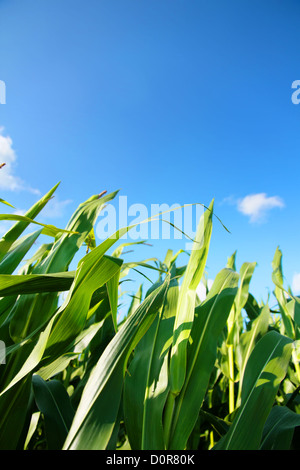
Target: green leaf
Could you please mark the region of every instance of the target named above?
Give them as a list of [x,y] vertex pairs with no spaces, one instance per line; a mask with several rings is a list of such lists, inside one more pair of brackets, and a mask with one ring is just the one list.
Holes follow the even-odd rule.
[[132,300],[128,309],[127,316],[127,317],[131,315],[136,309],[142,301],[143,285],[141,283],[136,293],[132,296]]
[[245,305],[248,299],[249,289],[250,282],[256,265],[256,263],[251,263],[247,262],[242,265],[240,272],[240,283],[233,307],[230,313],[227,323],[228,330],[227,345],[234,345],[239,343],[239,333],[242,326],[243,321],[241,312]]
[[40,412],[42,413],[45,419],[46,432],[48,448],[50,450],[61,450],[62,447],[67,435],[74,416],[74,411],[71,404],[70,399],[62,383],[58,380],[54,380],[46,382],[39,375],[33,375],[32,380],[34,394],[36,403]]
[[42,229],[33,233],[27,235],[21,238],[14,242],[9,250],[0,261],[0,274],[12,274],[19,265],[25,255],[33,245],[42,231]]
[[29,445],[30,441],[34,434],[38,425],[38,424],[40,417],[40,412],[37,411],[32,414],[31,418],[27,435],[25,441],[24,446],[24,450],[27,450]]
[[8,372],[9,381],[6,377],[6,384],[4,388],[0,394],[0,398],[1,397],[16,384],[23,379],[35,369],[40,362],[43,356],[55,317],[53,317],[48,323],[44,331],[41,332],[38,338],[35,342],[25,342],[25,346],[29,346],[29,350],[21,344],[16,346],[18,354],[16,356],[16,364],[13,363],[14,357],[11,358],[12,366],[9,362],[7,365],[9,369]]
[[[31,222],[41,211],[45,206],[50,199],[57,188],[59,184],[58,183],[45,195],[26,212],[23,218],[17,218],[18,222],[5,233],[0,240],[0,260],[10,248],[12,244],[16,241],[28,226]],[[4,221],[5,219],[5,215],[3,215]]]
[[[72,216],[66,228],[66,232],[61,234],[55,241],[47,254],[39,263],[35,265],[31,272],[32,275],[42,274],[59,273],[67,270],[71,261],[81,246],[93,227],[98,215],[105,203],[115,197],[116,191],[100,199],[97,194],[93,196],[79,206]],[[21,341],[33,332],[42,327],[45,323],[54,313],[58,306],[58,292],[57,290],[52,293],[46,291],[42,292],[37,295],[25,295],[19,298],[14,308],[13,315],[10,326],[10,332],[11,336],[15,342]],[[24,311],[27,312],[26,322],[24,322]]]
[[202,409],[200,411],[200,417],[203,422],[206,421],[211,424],[211,425],[216,431],[220,436],[225,435],[229,428],[229,424],[224,420]]
[[55,292],[66,291],[70,289],[75,276],[75,271],[35,275],[34,274],[24,275],[12,275],[0,274],[0,295],[3,297],[7,296],[29,294],[36,293]]
[[172,391],[175,395],[179,393],[184,383],[186,371],[186,354],[187,344],[193,322],[196,299],[196,290],[202,278],[208,253],[212,230],[213,200],[208,208],[204,213],[200,219],[193,247],[180,290],[177,310],[174,327],[173,344],[172,344],[170,364],[170,385]]
[[29,378],[25,378],[3,396],[0,397],[0,450],[15,450],[25,422],[27,411],[27,406],[29,401],[31,386],[31,381]]
[[272,408],[277,391],[282,380],[284,379],[292,352],[292,340],[282,335],[275,331],[270,331],[259,340],[252,352],[245,369],[241,399],[241,405],[228,432],[216,445],[213,449],[220,450],[255,450],[259,448],[263,430],[266,420]]
[[242,265],[240,272],[240,284],[237,295],[235,301],[235,308],[238,315],[244,307],[248,299],[249,291],[249,286],[257,263],[253,262],[251,263],[247,262]]
[[[66,233],[59,237],[55,242],[47,257],[40,263],[33,272],[37,274],[53,272],[60,272],[65,270],[68,268],[71,261],[93,228],[99,214],[107,202],[113,199],[117,195],[117,191],[99,199],[98,194],[91,197],[84,202],[80,204],[70,219],[66,227]],[[68,232],[75,232],[71,236]]]
[[110,280],[120,269],[123,260],[106,256],[97,256],[99,247],[97,247],[87,255],[83,259],[79,264],[74,281],[67,298],[55,315],[55,322],[49,338],[45,355],[56,357],[64,352],[69,346],[77,335],[81,332],[85,325],[93,293],[99,288]]
[[71,361],[79,357],[79,356],[85,349],[89,347],[91,342],[94,337],[98,332],[102,326],[105,320],[103,320],[97,323],[94,323],[85,329],[74,339],[71,352],[66,352],[56,359],[52,361],[46,366],[40,368],[36,373],[45,380],[47,380],[64,371]]
[[168,353],[172,343],[172,335],[177,306],[179,289],[177,279],[172,278],[165,298],[165,302],[160,313],[154,321],[135,349],[134,354],[126,375],[124,387],[124,418],[130,444],[132,449],[145,449],[160,450],[164,449],[163,416],[163,411],[169,388],[168,379]]
[[256,319],[252,322],[250,330],[245,332],[240,336],[239,343],[237,346],[237,350],[236,354],[238,359],[240,373],[239,382],[239,390],[237,402],[237,406],[241,405],[240,404],[240,398],[245,368],[251,353],[255,346],[257,342],[263,335],[267,333],[270,320],[270,311],[268,305],[265,305],[261,310],[261,312]]
[[115,332],[117,332],[117,312],[118,306],[119,292],[119,288],[120,270],[118,270],[115,275],[110,278],[107,283],[107,288],[110,305],[113,322],[114,324]]
[[288,408],[283,406],[274,406],[271,411],[267,419],[264,427],[262,440],[260,446],[260,450],[290,450],[291,443],[295,428],[296,427],[300,426],[300,416]]
[[226,267],[235,271],[236,271],[236,255],[237,251],[236,251],[228,258]]
[[74,232],[70,232],[64,229],[57,228],[56,226],[49,224],[44,224],[40,222],[38,222],[25,216],[14,214],[0,214],[0,220],[13,221],[18,221],[28,225],[31,223],[44,227],[41,232],[42,234],[50,236],[55,237],[60,233],[76,233]]
[[247,301],[244,307],[245,310],[249,319],[252,320],[254,320],[260,313],[261,309],[257,301],[251,293],[252,292],[249,292]]
[[15,207],[3,199],[1,198],[0,197],[0,202],[13,208]]
[[300,299],[296,297],[287,302],[286,307],[286,311],[290,318],[292,319],[294,327],[295,333],[295,339],[298,340],[300,339]]
[[56,375],[64,371],[70,363],[73,360],[78,358],[79,354],[77,353],[71,352],[67,352],[51,362],[48,365],[37,370],[37,373],[42,379],[47,380],[52,378]]
[[194,323],[191,334],[191,340],[188,345],[187,372],[183,388],[174,403],[174,407],[172,423],[168,447],[169,449],[178,450],[185,448],[188,438],[196,422],[200,408],[206,392],[217,355],[217,346],[219,337],[225,325],[237,292],[239,275],[230,269],[226,268],[218,273],[206,299],[196,308]]
[[31,274],[33,270],[44,258],[48,256],[49,253],[53,246],[53,242],[49,243],[41,244],[36,251],[32,256],[32,257],[26,260],[22,268],[18,273],[19,274]]
[[169,283],[169,276],[162,285],[149,295],[133,314],[129,317],[105,349],[98,362],[92,371],[85,387],[68,436],[63,449],[101,450],[106,448],[111,437],[117,417],[121,398],[124,376],[129,355],[150,326],[162,305]]
[[286,309],[287,300],[284,294],[288,292],[284,289],[283,282],[282,259],[282,254],[281,250],[277,247],[273,260],[272,265],[273,270],[272,275],[272,279],[275,285],[274,293],[278,303],[282,317],[283,322],[285,331],[282,331],[290,338],[295,340],[295,331],[293,321],[290,317],[287,308]]

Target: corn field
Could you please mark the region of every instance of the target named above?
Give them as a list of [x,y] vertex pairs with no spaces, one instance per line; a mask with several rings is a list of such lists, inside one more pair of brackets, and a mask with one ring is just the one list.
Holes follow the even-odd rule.
[[[212,287],[208,288],[205,270],[214,219],[214,200],[200,218],[196,237],[186,265],[180,265],[181,251],[174,253],[170,247],[164,259],[151,264],[146,261],[126,263],[122,258],[123,249],[122,238],[132,227],[122,227],[112,236],[97,245],[94,233],[94,223],[107,202],[113,200],[117,193],[93,196],[79,206],[64,229],[38,223],[36,219],[57,189],[57,184],[23,216],[1,214],[0,219],[15,221],[0,241],[0,340],[5,349],[0,367],[0,450],[291,450],[300,448],[300,346],[300,300],[284,282],[281,251],[277,247],[272,263],[272,280],[276,307],[259,303],[250,290],[251,279],[255,274],[256,262],[245,262],[237,270],[235,253],[228,258],[227,264],[215,277]],[[145,293],[141,283],[123,319],[118,316],[123,283],[134,268],[150,269],[158,278]],[[34,247],[40,236],[46,236],[48,243],[41,243],[30,259],[25,257]],[[206,298],[201,301],[196,293],[200,281],[206,285]],[[82,249],[83,254],[75,270],[70,270],[71,261]]]

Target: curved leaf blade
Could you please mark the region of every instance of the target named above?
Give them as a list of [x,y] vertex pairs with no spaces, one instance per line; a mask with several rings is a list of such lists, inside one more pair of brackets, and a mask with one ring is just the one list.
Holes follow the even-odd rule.
[[184,383],[186,371],[186,356],[187,344],[194,318],[194,312],[196,301],[196,290],[202,278],[208,253],[212,230],[213,200],[209,207],[204,213],[200,219],[193,247],[180,290],[174,328],[173,342],[171,351],[170,368],[170,384],[172,392],[176,395],[179,393]]
[[49,450],[60,450],[62,447],[72,422],[74,415],[74,411],[71,404],[70,399],[62,383],[58,380],[54,380],[47,382],[43,380],[40,376],[35,374],[32,378],[34,396],[39,410],[43,415],[45,419],[46,431],[48,447]]
[[217,354],[217,345],[218,339],[225,325],[237,292],[239,275],[230,269],[224,268],[217,276],[209,293],[205,301],[196,308],[193,328],[191,334],[191,342],[188,349],[187,371],[185,383],[179,395],[176,399],[174,406],[173,420],[171,430],[168,448],[173,450],[185,448],[188,438],[195,424],[206,391]]
[[136,449],[144,449],[159,450],[164,449],[163,416],[163,411],[169,388],[168,375],[168,353],[172,343],[173,328],[178,299],[178,279],[171,279],[169,288],[166,295],[164,304],[161,311],[135,349],[134,355],[125,378],[124,389],[124,418],[131,448]]
[[275,397],[281,381],[285,376],[292,352],[292,340],[282,335],[275,331],[270,331],[260,339],[253,350],[246,366],[241,397],[241,405],[227,434],[218,442],[214,448],[216,450],[255,450],[259,448],[264,425],[273,405]]
[[104,351],[89,378],[85,387],[68,436],[64,445],[64,449],[100,450],[105,449],[108,444],[112,434],[118,413],[128,357],[133,349],[151,325],[161,306],[169,284],[168,276],[164,283],[148,296],[135,312],[130,315],[122,327],[110,342]]
[[269,415],[265,424],[262,441],[260,447],[261,450],[290,450],[290,446],[294,431],[296,427],[300,426],[300,415],[294,412],[288,408],[283,406],[274,406]]

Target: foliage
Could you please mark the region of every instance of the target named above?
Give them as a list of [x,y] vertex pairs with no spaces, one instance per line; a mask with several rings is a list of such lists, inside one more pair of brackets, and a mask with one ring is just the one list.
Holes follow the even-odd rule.
[[[40,224],[34,220],[55,192],[57,185],[23,216],[15,217],[15,223],[0,241],[0,338],[6,348],[6,355],[0,366],[0,449],[96,449],[141,450],[299,449],[300,405],[300,347],[300,299],[284,286],[281,251],[277,247],[272,264],[273,269],[274,295],[278,304],[275,310],[256,300],[249,290],[256,263],[245,262],[237,272],[235,252],[217,276],[204,301],[197,297],[197,288],[201,280],[206,285],[205,270],[213,224],[213,201],[202,215],[187,266],[177,266],[181,253],[167,252],[165,260],[154,265],[146,261],[127,263],[121,258],[125,245],[114,246],[132,227],[124,227],[97,246],[93,227],[101,210],[117,193],[94,195],[78,207],[64,230]],[[135,268],[156,270],[158,279],[145,294],[140,286],[124,318],[118,318],[121,287],[129,272]],[[41,235],[51,238],[41,245],[30,259],[23,261]],[[85,246],[86,251],[73,271],[69,269],[74,256]],[[29,234],[23,234],[32,223],[39,229]],[[0,219],[11,220],[13,216],[2,214]]]

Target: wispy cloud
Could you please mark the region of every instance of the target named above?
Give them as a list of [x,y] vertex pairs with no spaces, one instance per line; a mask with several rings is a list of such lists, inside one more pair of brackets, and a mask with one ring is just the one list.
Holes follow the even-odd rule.
[[265,192],[256,194],[248,195],[242,199],[238,201],[237,207],[239,211],[245,215],[249,216],[251,222],[260,222],[264,221],[266,216],[269,211],[275,208],[283,208],[284,204],[283,200],[279,196],[274,196],[268,197]]
[[236,206],[237,210],[243,214],[249,217],[249,221],[252,223],[260,223],[266,221],[266,217],[269,211],[275,208],[283,208],[285,205],[283,200],[278,196],[270,196],[268,197],[266,193],[258,193],[254,194],[247,195],[243,198],[236,198],[233,196],[226,197],[222,202],[228,204]]
[[17,161],[17,155],[13,147],[13,142],[10,136],[3,135],[4,128],[0,128],[0,163],[5,163],[5,166],[2,167],[0,171],[0,190],[17,191],[28,191],[34,194],[40,194],[40,191],[37,189],[32,187],[15,174],[15,169]]
[[62,201],[56,196],[54,196],[46,205],[43,210],[41,214],[44,218],[49,219],[53,219],[63,217],[65,213],[65,209],[69,204],[73,202],[71,199],[63,200]]

